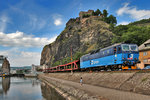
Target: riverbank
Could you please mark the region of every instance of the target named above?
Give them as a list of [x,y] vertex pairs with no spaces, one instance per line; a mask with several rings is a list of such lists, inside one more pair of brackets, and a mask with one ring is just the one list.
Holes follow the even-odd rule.
[[101,73],[102,72],[94,73],[87,73],[79,72],[81,73],[76,73],[72,74],[68,73],[53,73],[45,74],[43,75],[55,78],[67,80],[75,82],[79,82],[81,76],[83,79],[83,83],[92,85],[97,86],[109,88],[120,90],[133,92],[138,93],[144,94],[146,95],[150,95],[150,74],[149,72],[145,73],[137,72],[124,72],[126,73],[117,72]]
[[[40,73],[39,78],[44,80],[53,85],[53,87],[59,89],[63,91],[62,95],[64,93],[68,96],[66,97],[72,96],[78,100],[116,100],[149,100],[150,96],[150,95],[145,95],[128,91],[127,90],[125,91],[119,90],[118,91],[117,86],[123,87],[121,86],[124,84],[129,81],[129,77],[131,79],[137,77],[137,75],[136,74],[140,75],[145,73],[107,73],[73,73],[75,74],[67,73],[52,73],[48,74],[41,74]],[[81,75],[83,78],[84,85],[80,86],[79,82]],[[103,84],[105,87],[104,87],[95,84],[100,84],[100,80],[103,80]],[[100,74],[104,74],[103,77],[100,78]],[[122,79],[123,80],[126,80],[125,83],[123,83]],[[105,82],[106,82],[110,85],[104,84],[104,83]],[[147,72],[146,75],[144,76],[149,76]],[[95,81],[96,82],[92,83],[94,79]],[[147,80],[143,80],[143,82],[145,83],[144,81],[148,81]],[[68,99],[71,100],[76,100],[74,99]],[[87,82],[91,82],[89,83],[87,85]],[[110,76],[110,78],[106,77],[109,76]],[[127,77],[122,77],[125,76]],[[112,83],[109,82],[111,81]],[[115,87],[110,87],[113,86]],[[128,83],[127,85],[129,85]],[[107,87],[106,89],[106,85]],[[109,85],[109,89],[108,87]],[[86,78],[88,79],[85,79]]]
[[75,85],[80,87],[77,88],[72,86],[64,83],[64,81],[60,81],[56,80],[53,78],[48,77],[43,74],[39,74],[41,75],[38,75],[38,78],[47,84],[51,87],[53,88],[62,96],[67,100],[109,100],[100,96],[94,95],[88,92],[81,89],[83,87],[78,83]]

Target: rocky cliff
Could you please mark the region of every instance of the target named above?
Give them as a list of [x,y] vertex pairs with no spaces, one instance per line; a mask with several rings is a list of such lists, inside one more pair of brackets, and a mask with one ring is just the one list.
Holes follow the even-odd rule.
[[79,58],[79,56],[83,55],[83,54],[91,52],[91,51],[111,45],[111,42],[113,35],[109,28],[109,24],[105,23],[107,22],[102,21],[102,17],[100,16],[91,16],[84,18],[82,17],[81,19],[81,13],[79,17],[75,19],[71,19],[66,23],[66,27],[65,28],[60,34],[54,42],[44,47],[41,55],[41,59],[40,64],[43,65],[45,64],[51,67],[56,65],[66,63],[70,61],[71,51],[71,47],[72,49],[73,59],[75,59]]
[[2,65],[2,69],[3,73],[5,73],[9,74],[10,72],[10,65],[9,61],[5,58]]

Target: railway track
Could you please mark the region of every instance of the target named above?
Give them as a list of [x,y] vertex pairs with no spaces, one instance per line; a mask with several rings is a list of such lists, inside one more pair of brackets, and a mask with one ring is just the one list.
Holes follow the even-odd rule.
[[145,70],[140,69],[137,69],[133,70],[121,70],[115,71],[117,70],[113,71],[109,70],[111,71],[103,71],[105,70],[99,71],[86,71],[89,73],[97,73],[101,72],[104,73],[117,72],[118,74],[118,72],[122,73],[123,71],[123,73],[128,72],[126,73],[133,72],[146,73],[150,73],[150,69],[143,69]]
[[[131,69],[133,70],[120,70],[110,71],[112,70],[108,71],[103,70],[99,71],[95,70],[97,71],[73,71],[74,73],[78,72],[76,73],[130,73],[134,72],[141,73],[150,73],[150,69],[143,69],[145,70],[139,69],[133,69],[135,70]],[[60,72],[47,72],[50,73],[70,73],[71,71],[64,72],[62,71]]]

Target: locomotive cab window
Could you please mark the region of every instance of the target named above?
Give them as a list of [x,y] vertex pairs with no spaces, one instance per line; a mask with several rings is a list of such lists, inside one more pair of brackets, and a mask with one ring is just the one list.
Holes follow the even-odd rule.
[[121,53],[122,49],[121,51],[121,46],[118,46],[117,49],[117,53]]
[[130,50],[133,51],[138,51],[138,49],[137,45],[130,45]]
[[105,53],[103,50],[103,55],[104,57]]
[[118,52],[117,51],[117,48],[115,46],[114,48],[114,53]]
[[109,54],[109,50],[107,50],[107,54]]
[[129,50],[129,45],[125,44],[122,45],[122,50],[125,51],[129,51],[130,49]]

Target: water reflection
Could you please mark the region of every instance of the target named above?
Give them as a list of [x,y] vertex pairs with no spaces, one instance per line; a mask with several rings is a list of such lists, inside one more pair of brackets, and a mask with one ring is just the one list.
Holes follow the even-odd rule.
[[2,87],[3,91],[7,96],[7,91],[9,90],[10,86],[10,77],[5,77],[7,78],[3,77],[2,80]]
[[39,85],[40,84],[39,81],[35,80],[32,80],[32,85],[33,87]]
[[0,100],[66,100],[60,96],[54,89],[49,87],[49,86],[42,82],[42,84],[38,79],[34,78],[26,78],[10,77],[12,78],[8,77],[4,78],[5,77],[1,78],[0,76]]
[[61,94],[59,94],[55,91],[56,90],[50,87],[45,83],[43,82],[41,85],[42,96],[43,96],[45,100],[66,100],[61,96],[59,95]]

